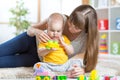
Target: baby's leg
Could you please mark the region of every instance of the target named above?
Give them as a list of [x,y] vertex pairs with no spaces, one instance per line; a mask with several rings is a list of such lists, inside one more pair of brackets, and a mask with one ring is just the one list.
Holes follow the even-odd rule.
[[46,63],[40,62],[36,63],[34,66],[34,71],[35,69],[34,75],[40,75],[47,76],[51,76],[52,79],[55,75],[55,73],[51,71],[51,69],[49,67],[50,65]]
[[68,67],[66,71],[68,71],[72,69],[73,69],[73,68],[76,64],[78,67],[82,67],[83,66],[82,61],[81,59],[70,59],[68,62]]

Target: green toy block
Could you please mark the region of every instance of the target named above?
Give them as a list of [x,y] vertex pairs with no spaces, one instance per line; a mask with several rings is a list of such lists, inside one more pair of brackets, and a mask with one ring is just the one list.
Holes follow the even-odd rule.
[[46,44],[46,49],[50,49],[49,50],[52,48],[58,48],[59,46],[58,41],[48,40],[48,42]]
[[57,76],[57,80],[67,80],[67,76],[65,75],[59,75],[61,76]]
[[119,54],[120,56],[120,42],[112,42],[111,45],[111,54],[118,55]]
[[51,80],[50,76],[36,76],[36,80]]

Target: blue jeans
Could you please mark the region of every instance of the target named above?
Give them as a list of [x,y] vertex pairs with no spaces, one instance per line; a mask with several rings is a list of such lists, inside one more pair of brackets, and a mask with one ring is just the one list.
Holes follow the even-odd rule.
[[23,33],[8,41],[4,43],[0,44],[0,68],[11,67],[20,67],[24,66],[29,67],[27,66],[32,66],[37,62],[39,62],[39,59],[37,53],[36,38],[34,37],[29,37],[25,31],[24,33]]

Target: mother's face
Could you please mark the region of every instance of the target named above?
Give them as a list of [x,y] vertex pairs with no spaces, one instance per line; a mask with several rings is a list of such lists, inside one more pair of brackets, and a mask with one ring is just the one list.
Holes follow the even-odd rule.
[[82,32],[80,31],[82,30],[77,27],[72,23],[68,20],[67,22],[68,24],[68,30],[72,33],[77,33]]

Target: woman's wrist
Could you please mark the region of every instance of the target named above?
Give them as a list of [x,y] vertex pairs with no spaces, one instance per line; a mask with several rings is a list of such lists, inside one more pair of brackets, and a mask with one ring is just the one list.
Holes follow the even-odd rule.
[[35,36],[35,29],[31,27],[29,27],[27,31],[27,35],[31,36],[31,37]]

